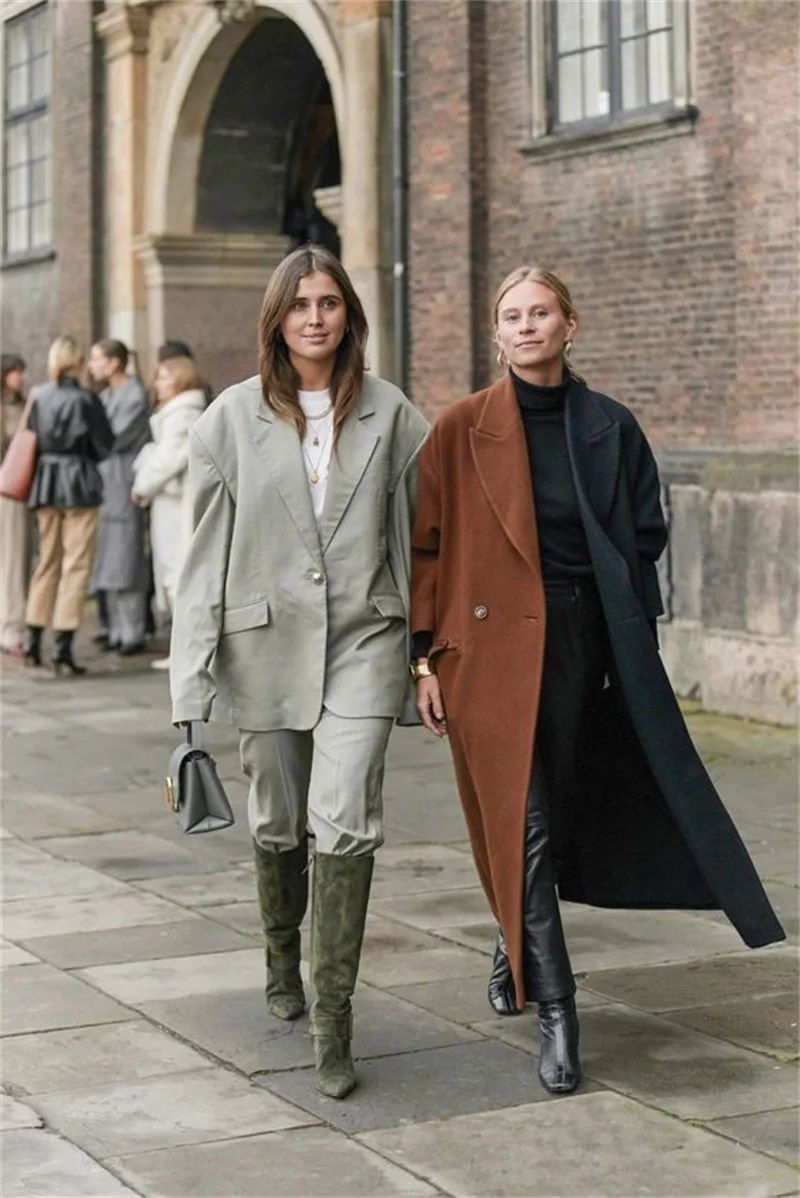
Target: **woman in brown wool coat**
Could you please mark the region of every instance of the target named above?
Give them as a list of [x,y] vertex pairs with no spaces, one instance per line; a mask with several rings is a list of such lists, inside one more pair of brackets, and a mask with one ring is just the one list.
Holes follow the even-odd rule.
[[738,834],[695,751],[659,655],[655,622],[662,609],[655,564],[668,541],[652,449],[632,414],[622,404],[589,389],[568,364],[578,317],[565,284],[551,273],[523,266],[503,281],[494,308],[495,336],[506,375],[496,384],[447,408],[421,454],[418,511],[413,535],[412,646],[420,715],[432,733],[449,736],[457,781],[480,881],[500,928],[488,995],[497,1014],[515,1014],[528,1002],[538,1002],[541,1036],[539,1078],[551,1093],[572,1091],[580,1081],[575,987],[556,897],[603,907],[722,909],[751,948],[774,942],[784,935]]

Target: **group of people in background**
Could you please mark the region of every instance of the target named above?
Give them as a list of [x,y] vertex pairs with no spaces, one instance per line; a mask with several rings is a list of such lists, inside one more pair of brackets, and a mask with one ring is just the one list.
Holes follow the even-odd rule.
[[[87,359],[75,339],[66,335],[53,341],[48,356],[48,380],[25,399],[26,362],[16,354],[2,355],[2,420],[0,424],[0,461],[22,422],[37,436],[37,459],[29,501],[0,498],[0,648],[36,667],[42,664],[42,640],[47,629],[53,630],[52,665],[56,672],[84,673],[73,657],[73,637],[83,621],[87,593],[96,597],[100,625],[95,639],[106,650],[127,657],[146,651],[148,635],[156,630],[154,607],[164,620],[171,619],[177,578],[191,531],[186,490],[189,430],[210,400],[188,345],[173,340],[162,345],[149,394],[133,366],[133,355],[122,342],[106,338],[93,345]],[[169,658],[151,662],[154,668],[167,669]],[[37,546],[35,570],[30,572],[34,539]],[[35,512],[35,532],[29,515]]]

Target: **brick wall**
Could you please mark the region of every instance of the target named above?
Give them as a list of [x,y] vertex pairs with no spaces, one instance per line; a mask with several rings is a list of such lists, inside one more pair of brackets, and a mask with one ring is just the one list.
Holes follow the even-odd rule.
[[[520,154],[528,122],[525,4],[520,0],[491,3],[439,0],[410,5],[411,282],[412,382],[415,399],[430,409],[488,381],[491,372],[484,352],[490,334],[485,298],[509,269],[529,260],[554,269],[568,281],[582,315],[576,361],[593,384],[630,404],[639,414],[656,444],[664,447],[748,445],[787,447],[796,435],[796,246],[798,61],[798,6],[791,0],[693,0],[692,36],[696,67],[694,98],[701,113],[694,132],[644,144],[613,147],[600,144],[555,160]],[[484,197],[487,203],[483,244],[474,236]],[[477,17],[485,13],[485,40]]]
[[47,349],[53,338],[61,333],[71,332],[86,346],[100,334],[102,217],[99,201],[102,190],[102,141],[99,128],[102,80],[92,28],[93,5],[90,0],[72,0],[53,5],[54,77],[52,111],[54,215],[53,258],[49,261],[17,265],[4,269],[0,277],[1,304],[0,339],[4,350],[19,352],[27,361],[32,382],[44,378]]

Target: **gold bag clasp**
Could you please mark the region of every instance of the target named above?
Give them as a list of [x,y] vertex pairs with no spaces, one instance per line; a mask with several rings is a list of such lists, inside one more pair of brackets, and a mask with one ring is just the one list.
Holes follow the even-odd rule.
[[178,812],[179,808],[178,797],[177,791],[174,780],[170,777],[165,779],[164,788],[164,801],[166,806],[174,812]]

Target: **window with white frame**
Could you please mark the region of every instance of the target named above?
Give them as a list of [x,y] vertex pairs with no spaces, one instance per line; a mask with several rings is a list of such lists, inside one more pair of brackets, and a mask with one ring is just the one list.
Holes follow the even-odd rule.
[[51,90],[51,35],[49,10],[47,4],[34,7],[7,21],[4,28],[4,199],[4,255],[6,259],[23,258],[48,251],[52,240],[52,156],[50,114]]
[[609,124],[638,115],[664,113],[686,102],[688,62],[686,48],[687,0],[550,0],[546,14],[549,27],[549,131],[558,131],[567,127]]

